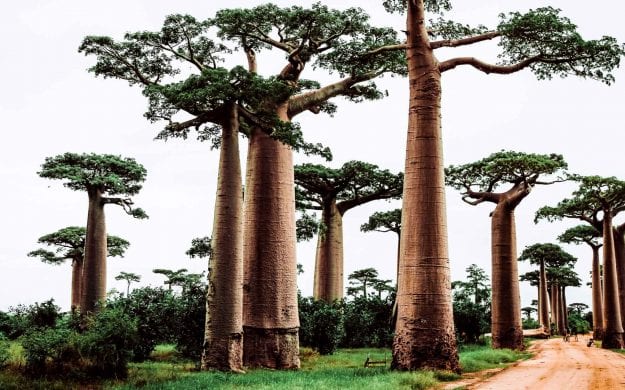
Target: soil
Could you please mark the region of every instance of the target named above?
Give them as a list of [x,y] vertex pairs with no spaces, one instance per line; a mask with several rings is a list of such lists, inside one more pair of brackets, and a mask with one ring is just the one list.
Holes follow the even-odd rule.
[[573,390],[590,389],[594,390],[613,389],[625,389],[625,356],[614,352],[593,346],[587,347],[589,336],[579,336],[576,342],[573,337],[569,342],[564,342],[561,337],[534,341],[529,349],[535,356],[531,359],[519,362],[502,370],[490,370],[446,385],[444,389],[499,390],[514,390],[519,389],[545,390],[560,389]]

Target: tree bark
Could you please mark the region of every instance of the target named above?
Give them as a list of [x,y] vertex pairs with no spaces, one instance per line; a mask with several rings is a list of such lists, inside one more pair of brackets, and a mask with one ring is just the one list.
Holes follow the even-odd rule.
[[343,257],[343,235],[342,216],[334,200],[323,206],[321,220],[322,218],[323,226],[318,236],[316,255],[314,280],[313,297],[317,300],[322,300],[328,302],[343,298],[344,294]]
[[617,271],[615,258],[614,235],[612,229],[612,216],[610,211],[605,211],[603,221],[603,258],[604,264],[603,268],[604,308],[603,316],[604,322],[604,336],[602,342],[602,347],[608,349],[622,349],[624,345],[618,290]]
[[204,346],[201,364],[201,369],[212,369],[239,372],[243,369],[243,330],[242,319],[243,289],[243,204],[242,181],[238,139],[239,123],[236,106],[231,105],[228,120],[222,124],[222,134],[213,227],[213,233],[211,239],[212,254],[208,266],[207,306],[205,328]]
[[559,320],[559,316],[558,301],[559,303],[557,285],[553,282],[550,287],[551,295],[551,313],[552,317],[550,327],[552,323],[554,326],[555,334],[560,334],[560,330],[558,326]]
[[422,1],[409,1],[407,15],[407,57],[410,94],[402,216],[397,300],[398,311],[393,348],[392,369],[411,370],[424,368],[460,371],[453,319],[447,237],[445,196],[440,109],[441,93],[440,73],[437,61],[429,47]]
[[[263,367],[284,369],[300,367],[298,334],[299,324],[297,296],[297,275],[295,245],[295,206],[293,156],[290,147],[273,139],[260,129],[253,129],[249,140],[244,207],[244,243],[243,247],[244,269],[243,299],[244,351],[244,365],[252,367]],[[286,104],[277,110],[279,118],[287,122]]]
[[548,296],[546,275],[545,268],[544,260],[541,258],[540,265],[539,294],[539,321],[540,325],[547,334],[551,333],[549,318],[549,309]]
[[623,224],[614,227],[614,236],[615,258],[617,276],[619,300],[621,317],[621,324],[625,329],[625,235],[625,224]]
[[593,322],[593,338],[597,340],[603,340],[603,311],[602,292],[601,279],[599,255],[599,246],[592,246],[593,253],[592,262],[592,300]]
[[99,303],[103,303],[106,297],[106,271],[107,239],[104,209],[104,204],[101,190],[94,188],[88,189],[89,202],[85,244],[83,271],[83,277],[81,289],[81,302],[80,306],[82,314],[87,314],[95,311]]
[[71,311],[73,312],[80,309],[81,292],[81,288],[83,275],[83,256],[77,256],[72,259],[72,267],[71,290]]
[[559,309],[559,327],[564,335],[568,327],[566,303],[565,294],[565,290],[564,286],[558,286]]
[[492,241],[491,245],[492,255],[492,348],[506,348],[520,350],[524,348],[520,304],[519,282],[517,261],[514,207],[504,198],[497,205],[492,214],[491,229]]

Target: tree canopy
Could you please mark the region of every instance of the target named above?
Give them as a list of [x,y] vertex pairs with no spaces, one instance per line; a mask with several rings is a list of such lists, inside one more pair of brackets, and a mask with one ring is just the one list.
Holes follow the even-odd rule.
[[400,235],[401,227],[401,208],[383,212],[375,212],[369,217],[368,222],[361,225],[360,230],[364,232],[374,231],[381,232],[394,232]]
[[[41,248],[28,253],[28,257],[39,257],[42,261],[52,264],[61,264],[67,260],[82,259],[84,255],[84,250],[86,234],[86,228],[74,226],[70,226],[40,237],[38,243],[53,248],[53,250],[49,250]],[[124,253],[130,245],[128,241],[116,236],[108,235],[107,239],[108,257],[123,257]]]
[[[123,158],[119,156],[104,154],[86,154],[66,153],[53,157],[47,157],[38,174],[44,178],[64,180],[64,186],[76,191],[92,191],[96,190],[111,196],[120,195],[132,196],[137,194],[141,189],[147,173],[146,169],[133,158]],[[136,218],[148,218],[141,208],[133,208],[133,203],[130,198],[110,197],[103,197],[104,203],[116,204],[122,206],[126,212]]]
[[403,173],[393,174],[387,170],[379,169],[377,165],[358,161],[351,161],[344,164],[340,169],[334,169],[316,164],[302,164],[295,167],[296,199],[297,208],[304,209],[321,210],[330,200],[336,200],[338,209],[341,214],[352,208],[376,199],[398,199],[401,195],[403,184]]
[[[529,189],[535,185],[546,184],[551,184],[565,179],[563,172],[568,166],[561,155],[555,154],[546,155],[508,151],[499,151],[483,159],[475,162],[457,166],[452,165],[445,169],[445,178],[446,184],[462,192],[462,200],[473,205],[486,201],[497,202],[500,198],[493,193],[500,186],[508,184],[515,185],[525,184]],[[538,180],[542,176],[551,176],[555,176],[547,180]]]
[[558,245],[550,243],[536,243],[525,248],[520,255],[518,259],[520,261],[524,261],[529,260],[530,263],[534,265],[539,265],[541,261],[544,261],[547,267],[562,267],[568,265],[573,265],[578,259],[565,251]]

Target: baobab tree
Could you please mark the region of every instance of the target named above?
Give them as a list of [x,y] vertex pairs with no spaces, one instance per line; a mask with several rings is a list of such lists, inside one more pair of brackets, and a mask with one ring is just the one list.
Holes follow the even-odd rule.
[[603,334],[602,347],[613,349],[624,347],[623,330],[619,294],[619,286],[617,272],[617,260],[615,252],[615,234],[612,221],[615,215],[625,208],[625,182],[612,177],[605,178],[598,176],[582,176],[575,178],[579,183],[578,189],[574,191],[571,198],[567,198],[559,202],[555,207],[545,206],[537,211],[535,221],[542,219],[557,220],[564,218],[575,218],[586,222],[602,232],[603,246]]
[[[80,305],[81,288],[83,276],[84,253],[86,233],[86,227],[70,226],[40,237],[37,241],[40,244],[45,245],[51,249],[40,248],[26,254],[30,257],[37,257],[46,263],[58,265],[63,263],[68,260],[71,260],[72,271],[71,286],[71,306],[72,310],[79,309]],[[107,257],[123,257],[124,253],[131,243],[116,236],[107,236],[107,244],[108,250]]]
[[154,273],[163,275],[166,279],[165,278],[164,284],[168,286],[168,290],[170,291],[172,290],[172,286],[176,285],[180,285],[185,279],[188,269],[184,268],[179,269],[174,271],[169,269],[158,268],[151,271]]
[[[403,51],[384,51],[383,47],[396,47],[399,41],[393,29],[369,26],[368,17],[360,9],[332,10],[318,3],[307,9],[297,6],[282,8],[269,4],[247,9],[224,9],[205,22],[198,22],[189,16],[173,16],[160,33],[129,33],[121,44],[107,37],[87,37],[79,50],[98,56],[98,62],[91,70],[98,75],[122,79],[142,86],[151,103],[147,116],[152,120],[164,119],[170,122],[169,129],[201,126],[213,117],[205,108],[205,100],[213,96],[205,92],[203,84],[212,80],[209,68],[214,67],[226,46],[207,37],[209,27],[215,27],[218,36],[245,55],[248,74],[257,75],[257,53],[267,50],[279,51],[279,57],[287,60],[280,73],[264,79],[268,82],[261,92],[240,95],[250,101],[238,106],[237,113],[241,126],[248,138],[244,231],[243,322],[245,335],[244,360],[246,365],[276,368],[293,368],[299,366],[298,349],[298,327],[295,249],[295,213],[294,204],[292,148],[303,144],[299,127],[292,123],[292,119],[303,112],[334,112],[335,106],[328,101],[339,95],[353,101],[381,98],[383,94],[369,81],[385,73],[405,73],[405,59]],[[339,75],[340,79],[323,86],[314,81],[300,79],[307,64]],[[163,84],[166,78],[172,79],[181,68],[187,70],[187,64],[198,72],[181,84],[172,83],[170,88]],[[177,124],[170,117],[180,110],[186,111],[193,118]],[[310,151],[323,152],[322,148],[313,145]],[[225,83],[228,88],[239,84]],[[224,95],[217,89],[217,98]],[[207,133],[215,129],[208,125]]]
[[369,232],[373,231],[382,232],[394,232],[397,236],[397,261],[399,264],[399,241],[401,233],[401,208],[383,212],[375,212],[369,217],[368,222],[361,225],[360,230],[364,232]]
[[[478,205],[485,202],[492,203],[495,207],[491,214],[492,296],[492,344],[494,348],[523,349],[523,335],[520,314],[520,299],[516,244],[515,209],[536,185],[550,184],[564,180],[562,175],[567,166],[562,156],[557,154],[545,155],[506,151],[499,151],[477,162],[456,166],[449,166],[445,171],[446,184],[461,191],[463,201],[471,205]],[[503,186],[509,187],[500,193],[494,191]]]
[[127,286],[126,297],[129,297],[130,290],[130,286],[132,282],[138,282],[141,280],[141,276],[137,274],[129,272],[127,272],[121,271],[115,278],[115,280],[119,280],[119,281],[123,280],[127,282]]
[[586,243],[592,250],[591,277],[593,323],[593,338],[601,341],[603,337],[602,292],[601,273],[600,268],[599,251],[602,245],[600,241],[601,234],[599,230],[590,225],[578,225],[567,230],[558,237],[559,242],[574,244]]
[[397,199],[401,195],[404,176],[400,173],[394,174],[387,170],[379,169],[377,165],[356,161],[349,161],[337,170],[316,164],[303,164],[295,166],[296,204],[298,209],[321,211],[321,224],[318,234],[314,279],[313,298],[330,302],[344,297],[343,259],[343,216],[349,210],[372,201],[384,199]]
[[72,190],[86,192],[88,196],[88,211],[84,255],[83,276],[81,290],[80,306],[82,313],[89,313],[94,311],[98,303],[104,300],[106,295],[106,258],[108,250],[104,206],[110,204],[121,206],[125,212],[135,218],[143,219],[148,217],[141,208],[135,208],[130,196],[135,195],[140,191],[146,176],[146,169],[132,158],[123,158],[119,156],[104,154],[86,154],[66,153],[53,157],[47,157],[38,173],[41,177],[51,179],[64,180],[64,186]]
[[537,311],[537,309],[533,307],[529,306],[528,306],[521,308],[522,313],[525,314],[526,318],[528,321],[532,319],[531,314],[532,316],[532,313]]
[[[543,317],[538,319],[541,326],[546,327],[545,332],[550,333],[550,323],[555,323],[558,327],[559,332],[563,329],[562,324],[564,324],[563,320],[559,323],[563,310],[561,304],[563,300],[561,295],[562,291],[561,286],[564,281],[555,276],[563,275],[562,268],[573,265],[577,260],[576,258],[565,251],[558,245],[550,243],[536,243],[525,248],[519,256],[518,261],[529,261],[531,264],[539,266],[540,281],[545,280],[540,286],[539,305],[539,314]],[[549,314],[547,292],[549,286],[551,289],[551,312],[552,318],[549,322]]]
[[[612,70],[617,67],[624,51],[614,38],[604,37],[598,40],[584,40],[570,20],[560,15],[560,11],[550,7],[543,7],[524,13],[514,12],[501,15],[499,26],[491,30],[482,26],[475,28],[440,18],[428,24],[428,14],[442,14],[451,8],[451,1],[417,0],[384,0],[387,11],[405,11],[407,40],[405,44],[410,89],[404,191],[403,195],[401,253],[398,291],[399,317],[396,327],[392,367],[405,370],[423,367],[458,370],[457,349],[454,336],[450,291],[445,207],[441,120],[441,74],[466,65],[487,74],[511,74],[528,68],[540,79],[549,79],[554,76],[566,77],[570,75],[598,80],[610,84],[613,80]],[[501,51],[498,56],[500,63],[490,64],[470,55],[442,60],[436,58],[435,51],[444,47],[449,54],[450,49],[472,45],[498,38]],[[514,345],[519,348],[517,336]]]

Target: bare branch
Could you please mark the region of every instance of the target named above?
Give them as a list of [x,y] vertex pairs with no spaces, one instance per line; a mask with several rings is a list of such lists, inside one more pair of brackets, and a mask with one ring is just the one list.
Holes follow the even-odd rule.
[[459,57],[444,61],[439,64],[439,70],[442,72],[453,69],[461,65],[469,65],[487,74],[493,73],[498,74],[510,74],[519,71],[540,60],[541,56],[534,56],[515,64],[509,65],[499,65],[487,63],[477,59],[474,57]]
[[443,47],[458,47],[472,44],[492,39],[501,36],[501,33],[497,31],[493,31],[474,36],[458,39],[450,39],[438,41],[434,41],[430,43],[431,49],[437,49]]

